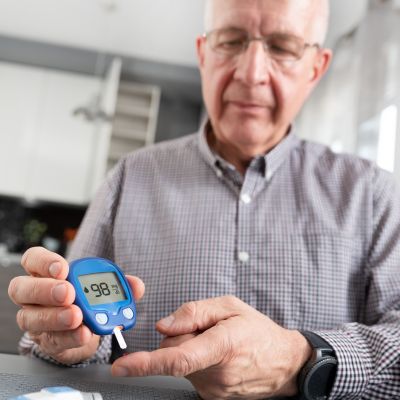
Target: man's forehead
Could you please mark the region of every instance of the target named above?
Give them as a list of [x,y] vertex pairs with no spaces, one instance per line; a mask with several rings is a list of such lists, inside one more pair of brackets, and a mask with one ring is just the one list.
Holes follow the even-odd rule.
[[208,19],[206,26],[206,30],[233,26],[258,31],[264,35],[273,31],[279,31],[289,33],[306,38],[307,37],[311,26],[315,21],[315,17],[322,0],[209,0]]
[[208,0],[209,5],[214,7],[223,8],[227,9],[232,7],[251,8],[257,8],[262,9],[273,8],[277,6],[283,6],[287,8],[291,7],[306,10],[311,10],[323,3],[323,0]]

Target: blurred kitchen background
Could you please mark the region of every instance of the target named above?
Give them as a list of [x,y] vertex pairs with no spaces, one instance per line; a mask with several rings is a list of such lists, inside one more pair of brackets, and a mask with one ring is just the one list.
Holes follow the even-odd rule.
[[[21,253],[30,246],[41,245],[64,255],[73,239],[88,204],[108,171],[121,156],[142,146],[177,137],[196,131],[204,113],[199,75],[196,64],[195,41],[197,35],[203,33],[203,0],[0,0],[0,339],[0,352],[15,352],[19,334],[15,322],[16,309],[7,298],[7,286],[12,277],[22,273],[20,262]],[[327,45],[335,50],[335,59],[328,74],[305,107],[296,124],[298,136],[327,144],[336,151],[353,153],[375,161],[382,167],[394,173],[400,182],[400,137],[399,109],[400,105],[400,0],[331,0],[331,22]]]

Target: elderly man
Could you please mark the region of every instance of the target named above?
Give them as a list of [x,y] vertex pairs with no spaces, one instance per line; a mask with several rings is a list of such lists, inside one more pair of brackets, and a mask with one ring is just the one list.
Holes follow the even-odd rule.
[[[389,175],[368,162],[346,155],[335,155],[327,147],[298,140],[292,123],[304,102],[329,66],[332,52],[322,47],[327,25],[328,8],[326,0],[209,0],[206,16],[206,34],[196,40],[205,101],[209,119],[197,134],[142,150],[125,158],[108,178],[85,217],[70,257],[99,256],[111,259],[146,282],[146,294],[138,305],[138,327],[126,334],[130,355],[114,361],[112,373],[121,376],[164,374],[188,377],[204,399],[243,398],[253,399],[294,396],[306,399],[400,399],[400,198]],[[114,358],[110,337],[97,338],[82,323],[82,312],[72,304],[75,290],[65,281],[69,266],[62,257],[37,247],[26,252],[21,262],[29,275],[11,281],[9,292],[14,302],[23,306],[16,317],[21,328],[27,331],[21,342],[21,351],[63,364],[108,362]],[[128,277],[138,300],[144,295],[144,285],[139,278]]]

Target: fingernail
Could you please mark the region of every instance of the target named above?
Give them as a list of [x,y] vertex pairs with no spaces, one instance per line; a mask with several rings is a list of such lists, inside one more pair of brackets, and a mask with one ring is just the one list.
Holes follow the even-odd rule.
[[163,319],[161,319],[159,323],[163,325],[163,326],[167,328],[171,326],[173,323],[175,319],[176,318],[172,315],[169,316]]
[[112,372],[114,376],[124,377],[128,376],[129,373],[127,369],[123,367],[114,367]]
[[72,312],[68,310],[64,310],[58,314],[58,321],[62,324],[67,327],[69,327],[71,326],[73,321],[73,317]]
[[62,269],[62,267],[60,263],[58,262],[54,262],[56,263],[52,263],[49,268],[49,272],[52,277],[57,278],[59,275]]
[[52,293],[53,297],[57,302],[62,303],[65,301],[67,294],[67,288],[66,284],[62,283],[61,283],[57,285],[52,289]]

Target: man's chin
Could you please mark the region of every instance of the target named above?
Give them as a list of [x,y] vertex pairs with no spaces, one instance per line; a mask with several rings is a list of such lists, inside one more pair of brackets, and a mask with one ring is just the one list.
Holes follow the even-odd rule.
[[254,155],[264,154],[274,146],[282,139],[281,134],[274,125],[270,125],[265,123],[261,124],[254,120],[238,121],[230,120],[221,126],[225,141],[229,142],[243,149],[247,149],[245,153],[251,153]]
[[258,121],[260,123],[270,120],[273,116],[273,109],[266,106],[258,106],[254,105],[238,103],[229,103],[226,108],[225,111],[227,117],[235,119],[239,121],[254,120]]

